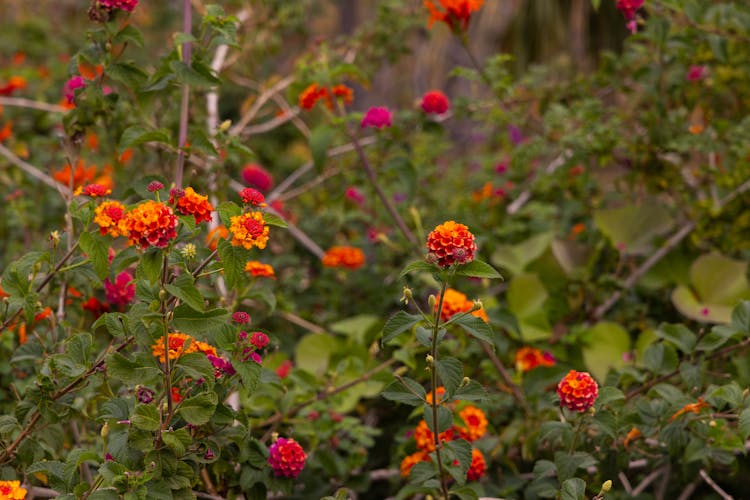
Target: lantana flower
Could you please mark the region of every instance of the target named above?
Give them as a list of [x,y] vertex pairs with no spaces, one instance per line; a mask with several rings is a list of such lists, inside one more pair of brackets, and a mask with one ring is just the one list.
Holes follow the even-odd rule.
[[183,215],[193,215],[196,224],[203,222],[210,222],[212,217],[211,213],[214,209],[207,196],[196,193],[192,187],[186,187],[180,197],[171,196],[168,203],[174,204],[176,210]]
[[385,107],[371,107],[365,114],[361,122],[361,128],[365,128],[372,127],[380,129],[392,126],[392,113]]
[[560,399],[560,405],[572,411],[584,412],[593,406],[598,395],[598,385],[591,375],[587,372],[579,372],[572,369],[559,383],[557,389],[557,393]]
[[349,246],[335,246],[328,249],[325,253],[322,259],[322,262],[325,267],[340,267],[355,270],[361,268],[365,262],[365,256],[361,249]]
[[109,278],[105,279],[104,284],[105,294],[108,302],[112,305],[126,305],[132,302],[135,296],[136,287],[132,274],[127,271],[123,271],[117,275],[114,282],[110,282]]
[[262,192],[266,192],[272,188],[274,184],[273,176],[264,168],[260,165],[256,164],[247,164],[242,171],[242,176],[245,183],[251,187],[254,187]]
[[428,235],[427,246],[429,252],[428,259],[434,260],[439,267],[446,268],[454,264],[465,264],[474,260],[475,254],[477,248],[473,234],[469,231],[467,226],[455,222],[451,220],[439,225]]
[[262,212],[255,211],[242,214],[239,216],[234,216],[229,219],[231,223],[229,230],[232,236],[231,243],[234,246],[241,246],[248,250],[257,247],[261,249],[265,249],[268,239],[269,229],[265,222]]
[[484,475],[486,471],[486,461],[484,455],[478,449],[474,448],[472,451],[472,461],[470,466],[467,472],[467,480],[471,481],[475,481],[480,479]]
[[420,106],[425,113],[440,115],[446,113],[450,107],[450,103],[448,97],[442,92],[438,90],[431,90],[423,95]]
[[94,222],[99,226],[100,234],[108,234],[113,237],[124,236],[128,235],[128,229],[125,222],[126,208],[122,203],[115,201],[106,201],[96,207],[95,212]]
[[521,372],[527,372],[539,366],[543,366],[547,367],[555,365],[555,358],[548,352],[543,352],[538,349],[529,346],[525,346],[520,348],[516,351],[515,360],[516,369]]
[[458,414],[465,425],[457,425],[456,428],[460,436],[464,439],[470,442],[478,440],[486,434],[488,423],[485,413],[478,407],[471,405],[466,405]]
[[168,350],[165,350],[164,337],[160,336],[156,343],[152,345],[152,352],[153,356],[158,357],[161,363],[166,362],[167,357],[171,360],[177,359],[183,355],[195,352],[201,352],[207,355],[218,356],[215,348],[206,343],[197,340],[189,335],[178,332],[170,332],[168,335]]
[[153,247],[165,248],[176,236],[176,228],[178,224],[178,220],[171,208],[162,203],[151,200],[147,200],[129,211],[125,218],[125,225],[128,230],[128,237],[131,242],[142,249]]
[[0,498],[10,500],[21,500],[25,498],[27,493],[27,490],[21,487],[21,484],[19,480],[5,480],[0,482]]
[[262,263],[258,261],[248,261],[245,266],[245,272],[249,272],[253,277],[262,277],[275,278],[275,270],[271,265]]
[[303,449],[294,439],[288,438],[279,438],[269,447],[269,455],[268,462],[277,477],[296,478],[300,473],[304,467],[307,456]]
[[[444,295],[442,308],[440,317],[441,321],[447,321],[456,314],[472,310],[474,306],[474,302],[468,299],[466,295],[452,288],[447,288]],[[485,309],[481,308],[471,313],[474,316],[478,317],[486,322],[490,322]],[[435,310],[437,309],[438,304],[436,301]]]

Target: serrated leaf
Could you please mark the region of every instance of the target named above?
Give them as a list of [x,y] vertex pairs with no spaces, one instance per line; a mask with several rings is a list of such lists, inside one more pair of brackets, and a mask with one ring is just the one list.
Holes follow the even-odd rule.
[[436,410],[437,416],[437,433],[435,430],[436,425],[434,420],[433,409],[431,405],[425,405],[423,409],[423,416],[428,428],[431,432],[439,434],[451,428],[453,424],[453,416],[451,410],[443,406],[437,406]]
[[20,429],[19,423],[16,417],[12,415],[0,415],[0,435],[5,435]]
[[383,328],[382,337],[383,335],[382,343],[383,345],[397,336],[409,330],[410,330],[422,320],[422,316],[409,314],[403,311],[399,311],[387,320]]
[[144,41],[142,33],[135,27],[131,24],[127,24],[127,25],[117,32],[113,38],[113,43],[133,42],[137,47],[143,47]]
[[158,379],[161,373],[159,369],[155,367],[143,366],[139,363],[131,360],[119,353],[115,352],[107,356],[105,365],[109,376],[115,379],[120,380],[128,385],[146,384],[150,381]]
[[149,404],[140,404],[135,407],[134,412],[130,419],[133,426],[139,429],[147,431],[156,431],[160,426],[160,420],[157,408],[153,405]]
[[425,403],[426,392],[422,385],[416,381],[407,377],[403,377],[401,381],[397,380],[393,382],[383,390],[381,394],[384,398],[413,406],[419,406]]
[[487,399],[488,395],[486,390],[481,384],[474,380],[471,380],[467,385],[459,387],[451,399],[458,401],[479,401]]
[[152,248],[144,252],[136,269],[136,277],[139,279],[145,279],[153,283],[158,283],[161,277],[163,262],[163,254],[158,248]]
[[447,392],[447,397],[451,397],[459,387],[463,380],[463,365],[458,359],[449,357],[435,361],[435,367],[438,376],[442,382]]
[[261,365],[251,360],[243,362],[237,362],[233,364],[238,376],[239,376],[244,388],[250,393],[254,391],[258,384],[262,371]]
[[190,335],[207,336],[229,321],[229,314],[227,310],[223,309],[213,309],[202,312],[197,311],[189,306],[183,304],[174,309],[173,325],[179,331]]
[[421,484],[437,475],[436,466],[431,462],[423,461],[415,464],[411,470],[409,477],[410,483]]
[[189,274],[182,274],[175,279],[174,284],[165,284],[165,289],[172,295],[178,298],[186,304],[198,312],[202,312],[205,308],[204,299],[198,290],[194,285],[194,278]]
[[279,227],[284,228],[288,228],[288,223],[282,218],[278,215],[273,213],[268,212],[264,212],[263,215],[264,220],[267,225]]
[[441,271],[436,265],[428,263],[422,260],[409,263],[401,272],[399,276],[401,278],[408,274],[412,272],[428,272],[435,273]]
[[100,279],[104,279],[108,274],[109,269],[108,254],[108,247],[101,238],[89,232],[85,232],[80,235],[79,242],[81,249],[88,257],[97,275]]
[[746,408],[747,409],[743,409],[739,416],[738,425],[738,430],[743,440],[747,440],[750,435],[750,409]]
[[486,262],[479,260],[475,260],[464,265],[458,266],[457,265],[455,273],[458,275],[478,278],[499,279],[503,279],[499,272]]
[[685,326],[681,324],[663,324],[654,332],[656,336],[672,343],[679,349],[685,353],[691,353],[696,345],[697,336]]
[[195,380],[203,379],[210,389],[213,385],[215,379],[213,366],[204,353],[198,352],[181,355],[178,359],[175,365],[175,369],[183,372],[188,377]]
[[181,416],[189,423],[193,425],[202,425],[208,422],[215,411],[219,400],[215,392],[206,392],[196,396],[188,398],[181,402],[178,407],[177,413]]
[[245,266],[250,256],[249,251],[240,246],[234,246],[227,240],[219,240],[217,247],[218,253],[224,268],[224,278],[228,287],[236,287],[247,279],[244,273]]
[[444,446],[448,452],[448,459],[451,463],[455,460],[458,461],[457,474],[453,472],[451,468],[447,469],[460,485],[465,482],[467,472],[471,465],[472,461],[472,447],[470,443],[463,439],[457,439],[452,441],[446,442]]
[[184,61],[171,61],[170,67],[181,83],[189,85],[193,87],[201,88],[214,87],[222,82],[212,74],[210,68],[198,62],[194,62],[192,66],[188,66]]
[[564,481],[561,488],[561,500],[585,500],[585,493],[586,485],[585,481],[579,478],[572,478]]
[[492,346],[494,347],[493,332],[489,324],[474,315],[469,314],[457,318],[454,324],[458,325],[470,335],[480,340],[488,342]]
[[138,125],[134,125],[124,131],[120,139],[119,148],[124,149],[150,142],[155,142],[169,144],[170,142],[170,137],[168,132],[164,129],[150,130]]
[[235,217],[241,215],[242,209],[236,203],[229,201],[223,202],[218,205],[217,210],[221,220],[222,224],[227,227],[231,227],[231,217]]
[[107,76],[112,79],[123,83],[128,86],[137,88],[141,85],[148,79],[148,75],[136,65],[129,63],[114,63],[107,67]]

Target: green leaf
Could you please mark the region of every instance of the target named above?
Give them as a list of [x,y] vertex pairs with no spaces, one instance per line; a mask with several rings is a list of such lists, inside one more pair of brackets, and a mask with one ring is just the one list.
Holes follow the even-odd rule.
[[423,461],[415,464],[411,470],[409,477],[410,483],[421,484],[437,475],[437,467],[431,462]]
[[131,418],[132,425],[139,429],[147,431],[156,431],[160,426],[160,420],[157,408],[151,404],[138,404],[135,408],[134,412]]
[[456,268],[456,275],[480,278],[498,279],[503,279],[501,275],[489,264],[480,260],[475,260],[464,265],[458,266]]
[[130,42],[134,43],[138,47],[143,47],[144,43],[144,39],[142,33],[135,27],[131,24],[128,24],[116,33],[112,40],[113,43],[121,43]]
[[697,336],[685,326],[681,324],[666,324],[666,323],[659,326],[659,327],[655,332],[656,336],[670,342],[683,352],[688,354],[692,352],[696,344]]
[[474,380],[470,380],[469,384],[460,387],[453,396],[452,400],[469,401],[480,401],[488,398],[487,392],[481,384]]
[[[436,408],[437,412],[437,435],[451,428],[453,424],[453,418],[451,410],[443,406],[439,406]],[[431,405],[424,405],[423,412],[423,417],[427,424],[429,430],[435,434],[435,423],[433,419],[433,410]]]
[[170,67],[177,77],[180,82],[194,87],[201,88],[213,87],[221,83],[219,79],[215,77],[209,68],[200,62],[193,62],[192,66],[188,66],[184,61],[171,61]]
[[561,500],[585,500],[586,482],[579,478],[572,478],[564,481],[561,488]]
[[385,388],[381,394],[384,398],[413,406],[419,406],[425,403],[426,392],[422,385],[414,380],[407,377],[402,377],[401,381],[397,380]]
[[160,249],[156,248],[152,248],[144,252],[136,269],[136,277],[139,279],[145,279],[153,283],[159,283],[161,277],[163,262],[163,255]]
[[231,226],[231,218],[241,215],[242,209],[236,203],[229,201],[218,204],[217,211],[220,217],[222,224],[226,226],[227,228]]
[[743,440],[747,440],[750,435],[750,409],[746,408],[741,411],[739,416],[738,425],[738,429]]
[[526,318],[541,310],[548,296],[547,292],[539,277],[535,274],[520,274],[513,277],[508,286],[507,294],[508,308],[520,319]]
[[189,423],[193,425],[202,425],[208,422],[215,412],[218,401],[218,396],[213,392],[206,392],[186,399],[179,404],[177,412],[181,416]]
[[106,74],[109,78],[123,83],[128,86],[135,88],[140,87],[148,78],[148,74],[135,65],[130,63],[117,62],[107,67]]
[[296,366],[309,372],[318,375],[322,375],[328,367],[330,358],[336,350],[339,344],[337,340],[329,334],[323,333],[312,333],[303,337],[296,345],[295,350]]
[[175,280],[174,284],[165,284],[165,289],[172,295],[178,298],[183,302],[198,312],[202,312],[205,307],[204,300],[201,294],[195,286],[193,277],[189,274],[180,274]]
[[126,129],[120,138],[119,149],[124,149],[151,142],[170,144],[170,138],[169,133],[166,129],[150,130],[138,125],[134,125]]
[[229,321],[230,316],[227,310],[223,309],[212,309],[204,312],[200,312],[184,304],[177,307],[174,311],[173,324],[176,330],[194,336],[208,336],[213,332]]
[[734,327],[747,334],[750,333],[750,301],[742,300],[732,311],[731,322]]
[[463,380],[463,365],[458,359],[450,357],[435,361],[435,367],[438,376],[442,382],[447,392],[447,397],[451,397],[459,387]]
[[181,355],[178,359],[175,365],[175,369],[183,372],[188,377],[194,380],[204,379],[209,388],[213,387],[215,378],[213,366],[204,353],[198,352]]
[[446,461],[451,463],[455,460],[458,461],[457,474],[448,469],[452,476],[460,483],[465,482],[467,472],[471,465],[472,461],[472,447],[470,443],[463,439],[457,439],[452,441],[446,442],[444,446],[448,452],[448,456]]
[[119,353],[115,352],[107,356],[105,365],[109,376],[115,379],[120,380],[128,385],[146,384],[159,378],[161,372],[158,368],[151,366],[143,366],[139,363],[131,360]]
[[232,364],[240,378],[245,389],[251,394],[257,387],[262,371],[261,365],[251,360],[243,362],[236,362]]
[[100,279],[104,279],[108,274],[109,269],[108,254],[108,245],[95,233],[84,232],[80,235],[79,242],[82,251],[86,253],[92,264],[97,275]]
[[423,260],[420,260],[409,263],[400,273],[399,278],[401,278],[408,274],[412,272],[425,272],[436,273],[440,271],[439,267],[433,264],[428,263]]
[[0,435],[7,435],[15,431],[20,429],[19,423],[16,417],[12,415],[0,415]]
[[555,453],[554,460],[557,469],[558,479],[559,480],[564,482],[573,477],[577,469],[585,469],[591,466],[595,466],[597,462],[590,454],[583,452],[568,453],[559,451]]
[[335,129],[326,125],[320,125],[312,130],[309,139],[309,144],[312,156],[314,167],[319,171],[321,171],[327,159],[328,154],[328,150],[332,142],[335,135]]
[[409,314],[403,311],[399,311],[389,318],[386,322],[383,328],[383,334],[382,344],[385,345],[386,343],[402,333],[410,330],[422,320],[422,316]]
[[223,239],[218,241],[218,252],[221,262],[224,267],[224,276],[227,286],[233,288],[247,281],[244,270],[251,253],[243,247],[231,245],[230,241]]
[[458,325],[470,335],[480,340],[487,341],[490,345],[494,346],[493,336],[493,332],[489,324],[480,318],[479,318],[470,314],[459,317],[454,323]]
[[546,232],[534,236],[516,245],[498,245],[496,250],[493,253],[490,260],[494,264],[509,271],[513,275],[521,275],[528,266],[528,265],[540,257],[549,246],[553,236],[553,232]]
[[631,340],[627,331],[618,324],[610,322],[600,322],[590,329],[587,336],[588,342],[582,351],[584,361],[588,369],[598,380],[603,381],[611,368],[618,368],[624,366],[623,355],[631,350]]
[[264,212],[263,217],[266,224],[270,226],[274,226],[283,228],[287,228],[288,224],[283,218],[278,215],[274,213],[268,212]]
[[672,371],[677,367],[678,361],[677,353],[673,347],[660,343],[653,343],[645,351],[643,357],[643,363],[645,368],[654,373],[667,373]]
[[598,229],[610,240],[612,245],[629,254],[645,255],[652,249],[652,245],[655,238],[669,231],[674,225],[668,210],[662,205],[655,201],[642,201],[637,204],[624,206],[619,208],[597,210],[594,214],[594,222]]

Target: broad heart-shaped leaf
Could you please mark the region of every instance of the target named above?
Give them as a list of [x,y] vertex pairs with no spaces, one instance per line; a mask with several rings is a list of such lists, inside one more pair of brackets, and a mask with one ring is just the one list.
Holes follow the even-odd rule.
[[553,233],[545,232],[534,236],[520,243],[513,245],[499,245],[492,255],[490,259],[493,264],[508,270],[514,276],[523,273],[527,266],[543,254],[550,244],[552,240]]
[[397,380],[393,382],[383,390],[381,394],[384,398],[413,406],[418,406],[425,403],[426,392],[422,385],[414,380],[404,376],[401,381]]
[[85,232],[80,235],[79,242],[82,251],[86,253],[97,275],[100,279],[104,279],[107,275],[109,270],[108,255],[108,245],[102,240],[98,234],[94,233]]
[[548,296],[547,292],[539,277],[535,274],[519,274],[510,281],[507,292],[507,298],[509,309],[520,319],[528,317],[541,310]]
[[[453,424],[453,416],[451,410],[443,406],[439,406],[436,408],[437,418],[437,435],[451,428]],[[423,412],[423,418],[425,419],[428,429],[435,434],[435,425],[433,417],[433,409],[431,405],[424,405]]]
[[585,498],[586,482],[579,478],[571,478],[564,481],[561,488],[561,500],[584,500]]
[[122,149],[130,148],[144,143],[155,142],[170,144],[170,137],[168,132],[164,129],[150,130],[138,125],[134,125],[124,131],[120,139],[119,149],[124,150]]
[[591,328],[587,335],[588,343],[582,350],[584,362],[589,370],[598,380],[603,381],[610,368],[618,368],[624,365],[623,355],[631,350],[631,340],[627,331],[618,324],[610,322],[600,322]]
[[250,252],[243,247],[239,246],[234,246],[227,240],[218,240],[217,248],[219,257],[224,268],[224,277],[228,287],[234,287],[243,282],[246,278],[244,271],[247,262],[250,256]]
[[189,378],[195,380],[203,379],[208,386],[212,389],[215,378],[214,374],[215,372],[213,366],[205,354],[198,352],[181,355],[175,365],[175,370],[179,373],[183,374]]
[[402,271],[399,276],[400,278],[412,272],[425,272],[436,273],[440,272],[440,268],[433,264],[428,263],[424,260],[420,260],[409,263]]
[[446,451],[446,455],[445,460],[447,469],[451,475],[456,480],[459,485],[465,482],[467,472],[472,462],[472,447],[470,443],[463,439],[457,439],[445,443],[444,447]]
[[147,384],[151,381],[157,380],[161,374],[158,368],[151,366],[143,366],[139,363],[131,360],[119,353],[115,352],[107,356],[105,365],[109,376],[113,378],[121,381],[128,385]]
[[747,267],[747,262],[732,259],[716,253],[712,253],[701,256],[691,265],[690,272],[691,283],[701,301],[709,303],[734,306],[742,299],[750,298],[750,286],[746,277]]
[[666,208],[654,201],[647,201],[618,208],[597,210],[594,214],[594,222],[598,229],[611,241],[612,245],[626,253],[640,255],[648,253],[652,249],[653,239],[669,231],[674,225],[673,220]]
[[713,304],[700,302],[699,299],[691,289],[685,286],[679,286],[672,291],[671,298],[673,304],[681,314],[697,321],[708,323],[718,323],[725,324],[731,322],[731,315],[732,307],[728,305]]
[[219,204],[217,208],[218,213],[222,224],[228,228],[231,224],[231,217],[240,216],[243,210],[235,203],[230,201],[226,201]]
[[205,392],[196,396],[186,399],[179,404],[177,413],[189,423],[193,425],[202,425],[208,422],[215,412],[218,401],[218,397],[216,393],[212,392]]
[[474,380],[470,380],[468,384],[460,387],[454,394],[452,399],[458,401],[481,401],[487,399],[488,395],[484,387],[479,383]]
[[422,320],[422,316],[409,314],[403,311],[399,311],[387,320],[383,328],[383,334],[382,344],[385,344],[400,334],[409,330],[410,330]]
[[182,274],[176,278],[174,284],[166,284],[165,289],[172,295],[178,298],[196,311],[201,312],[204,310],[204,299],[198,290],[194,285],[194,278],[189,274]]
[[593,248],[585,244],[574,241],[555,239],[551,245],[551,250],[554,257],[557,262],[566,274],[570,275],[579,269],[583,268],[590,258],[593,252]]
[[332,355],[337,349],[339,345],[339,341],[334,337],[326,333],[310,333],[302,338],[297,344],[295,350],[296,366],[309,372],[319,376],[323,374],[327,369]]
[[435,367],[438,376],[442,382],[447,392],[447,397],[451,397],[459,387],[463,379],[463,364],[456,358],[449,357],[435,361]]
[[309,138],[309,144],[312,155],[313,163],[314,167],[319,171],[323,168],[327,158],[329,148],[335,135],[335,129],[326,125],[320,125],[313,129]]
[[187,305],[183,304],[174,309],[173,325],[179,331],[190,335],[209,336],[215,331],[220,328],[229,320],[229,314],[227,310],[223,309],[213,309],[203,312],[199,312]]
[[254,391],[260,379],[262,371],[261,365],[251,360],[243,362],[235,362],[233,365],[242,382],[245,389],[250,393]]
[[480,340],[486,341],[492,346],[494,347],[493,332],[489,324],[483,320],[475,316],[469,314],[460,317],[454,322],[470,335]]
[[479,278],[498,279],[502,279],[502,276],[492,266],[485,262],[480,260],[475,260],[464,265],[457,266],[455,271],[456,275]]

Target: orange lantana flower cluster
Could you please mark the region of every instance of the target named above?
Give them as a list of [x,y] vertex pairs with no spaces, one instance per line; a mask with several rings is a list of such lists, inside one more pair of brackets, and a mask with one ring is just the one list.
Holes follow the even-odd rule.
[[206,237],[206,244],[209,249],[213,251],[217,249],[219,240],[226,239],[229,235],[229,230],[223,225],[219,225],[213,229],[209,231]]
[[339,98],[347,105],[353,103],[353,90],[345,85],[341,84],[335,86],[329,89],[316,83],[313,83],[303,90],[299,97],[299,105],[302,109],[311,110],[319,100],[323,99],[324,104],[330,109],[334,108],[332,96]]
[[557,392],[562,406],[572,411],[584,412],[593,406],[598,395],[598,385],[588,372],[579,372],[572,370],[558,383]]
[[27,490],[21,487],[20,481],[16,480],[5,480],[0,482],[0,499],[15,500],[21,500],[25,498],[27,493]]
[[212,217],[211,213],[214,209],[207,196],[196,193],[192,187],[186,187],[181,196],[175,197],[174,195],[170,196],[169,203],[174,204],[177,211],[183,215],[193,215],[195,219],[196,224],[203,222],[210,222]]
[[262,212],[253,211],[245,213],[239,216],[230,217],[231,224],[229,230],[232,236],[231,244],[234,246],[242,246],[247,250],[257,247],[261,249],[265,249],[268,239],[269,229],[265,222]]
[[475,254],[477,247],[474,239],[474,235],[469,231],[467,226],[455,222],[451,220],[439,225],[428,235],[427,246],[429,252],[427,256],[428,261],[434,262],[439,266],[445,268],[449,267],[454,264],[465,264],[474,260]]
[[521,372],[527,372],[539,366],[543,366],[547,367],[555,365],[555,359],[549,352],[543,352],[538,349],[531,347],[525,346],[520,348],[516,351],[515,360],[516,369]]
[[113,237],[124,236],[128,235],[128,229],[125,223],[126,208],[122,203],[115,201],[105,201],[95,208],[95,213],[94,222],[99,225],[101,235],[108,234]]
[[468,405],[459,411],[459,416],[465,425],[457,425],[455,428],[458,432],[460,436],[470,442],[476,441],[485,435],[488,425],[488,421],[484,412],[478,407],[472,405]]
[[[436,21],[446,23],[453,31],[463,30],[467,30],[472,13],[478,11],[482,6],[485,0],[424,0],[424,4],[430,13],[429,26],[431,27]],[[438,8],[438,4],[443,8]]]
[[[451,288],[447,288],[444,295],[443,304],[440,317],[441,321],[447,321],[453,316],[458,313],[470,311],[474,306],[474,302],[468,299],[466,295]],[[487,322],[489,321],[486,311],[482,308],[472,312],[471,314]],[[438,302],[436,302],[434,310],[437,310]]]
[[160,362],[165,363],[168,356],[168,360],[175,360],[185,354],[196,352],[201,352],[207,355],[217,356],[215,348],[208,344],[197,340],[189,335],[177,332],[173,332],[168,334],[168,350],[165,349],[164,338],[160,337],[156,343],[152,345],[152,354],[156,357],[158,357]]
[[322,264],[326,267],[341,267],[355,270],[361,268],[365,262],[365,256],[362,250],[358,248],[349,246],[334,246],[327,250],[322,258]]
[[171,208],[162,203],[151,200],[147,200],[134,208],[125,216],[125,226],[128,231],[128,237],[131,242],[142,249],[146,249],[152,246],[162,248],[166,247],[172,239],[176,238],[176,228],[178,224],[178,220]]
[[262,263],[258,261],[248,261],[245,266],[245,272],[249,272],[253,277],[266,277],[275,278],[275,272],[272,266],[267,264]]

